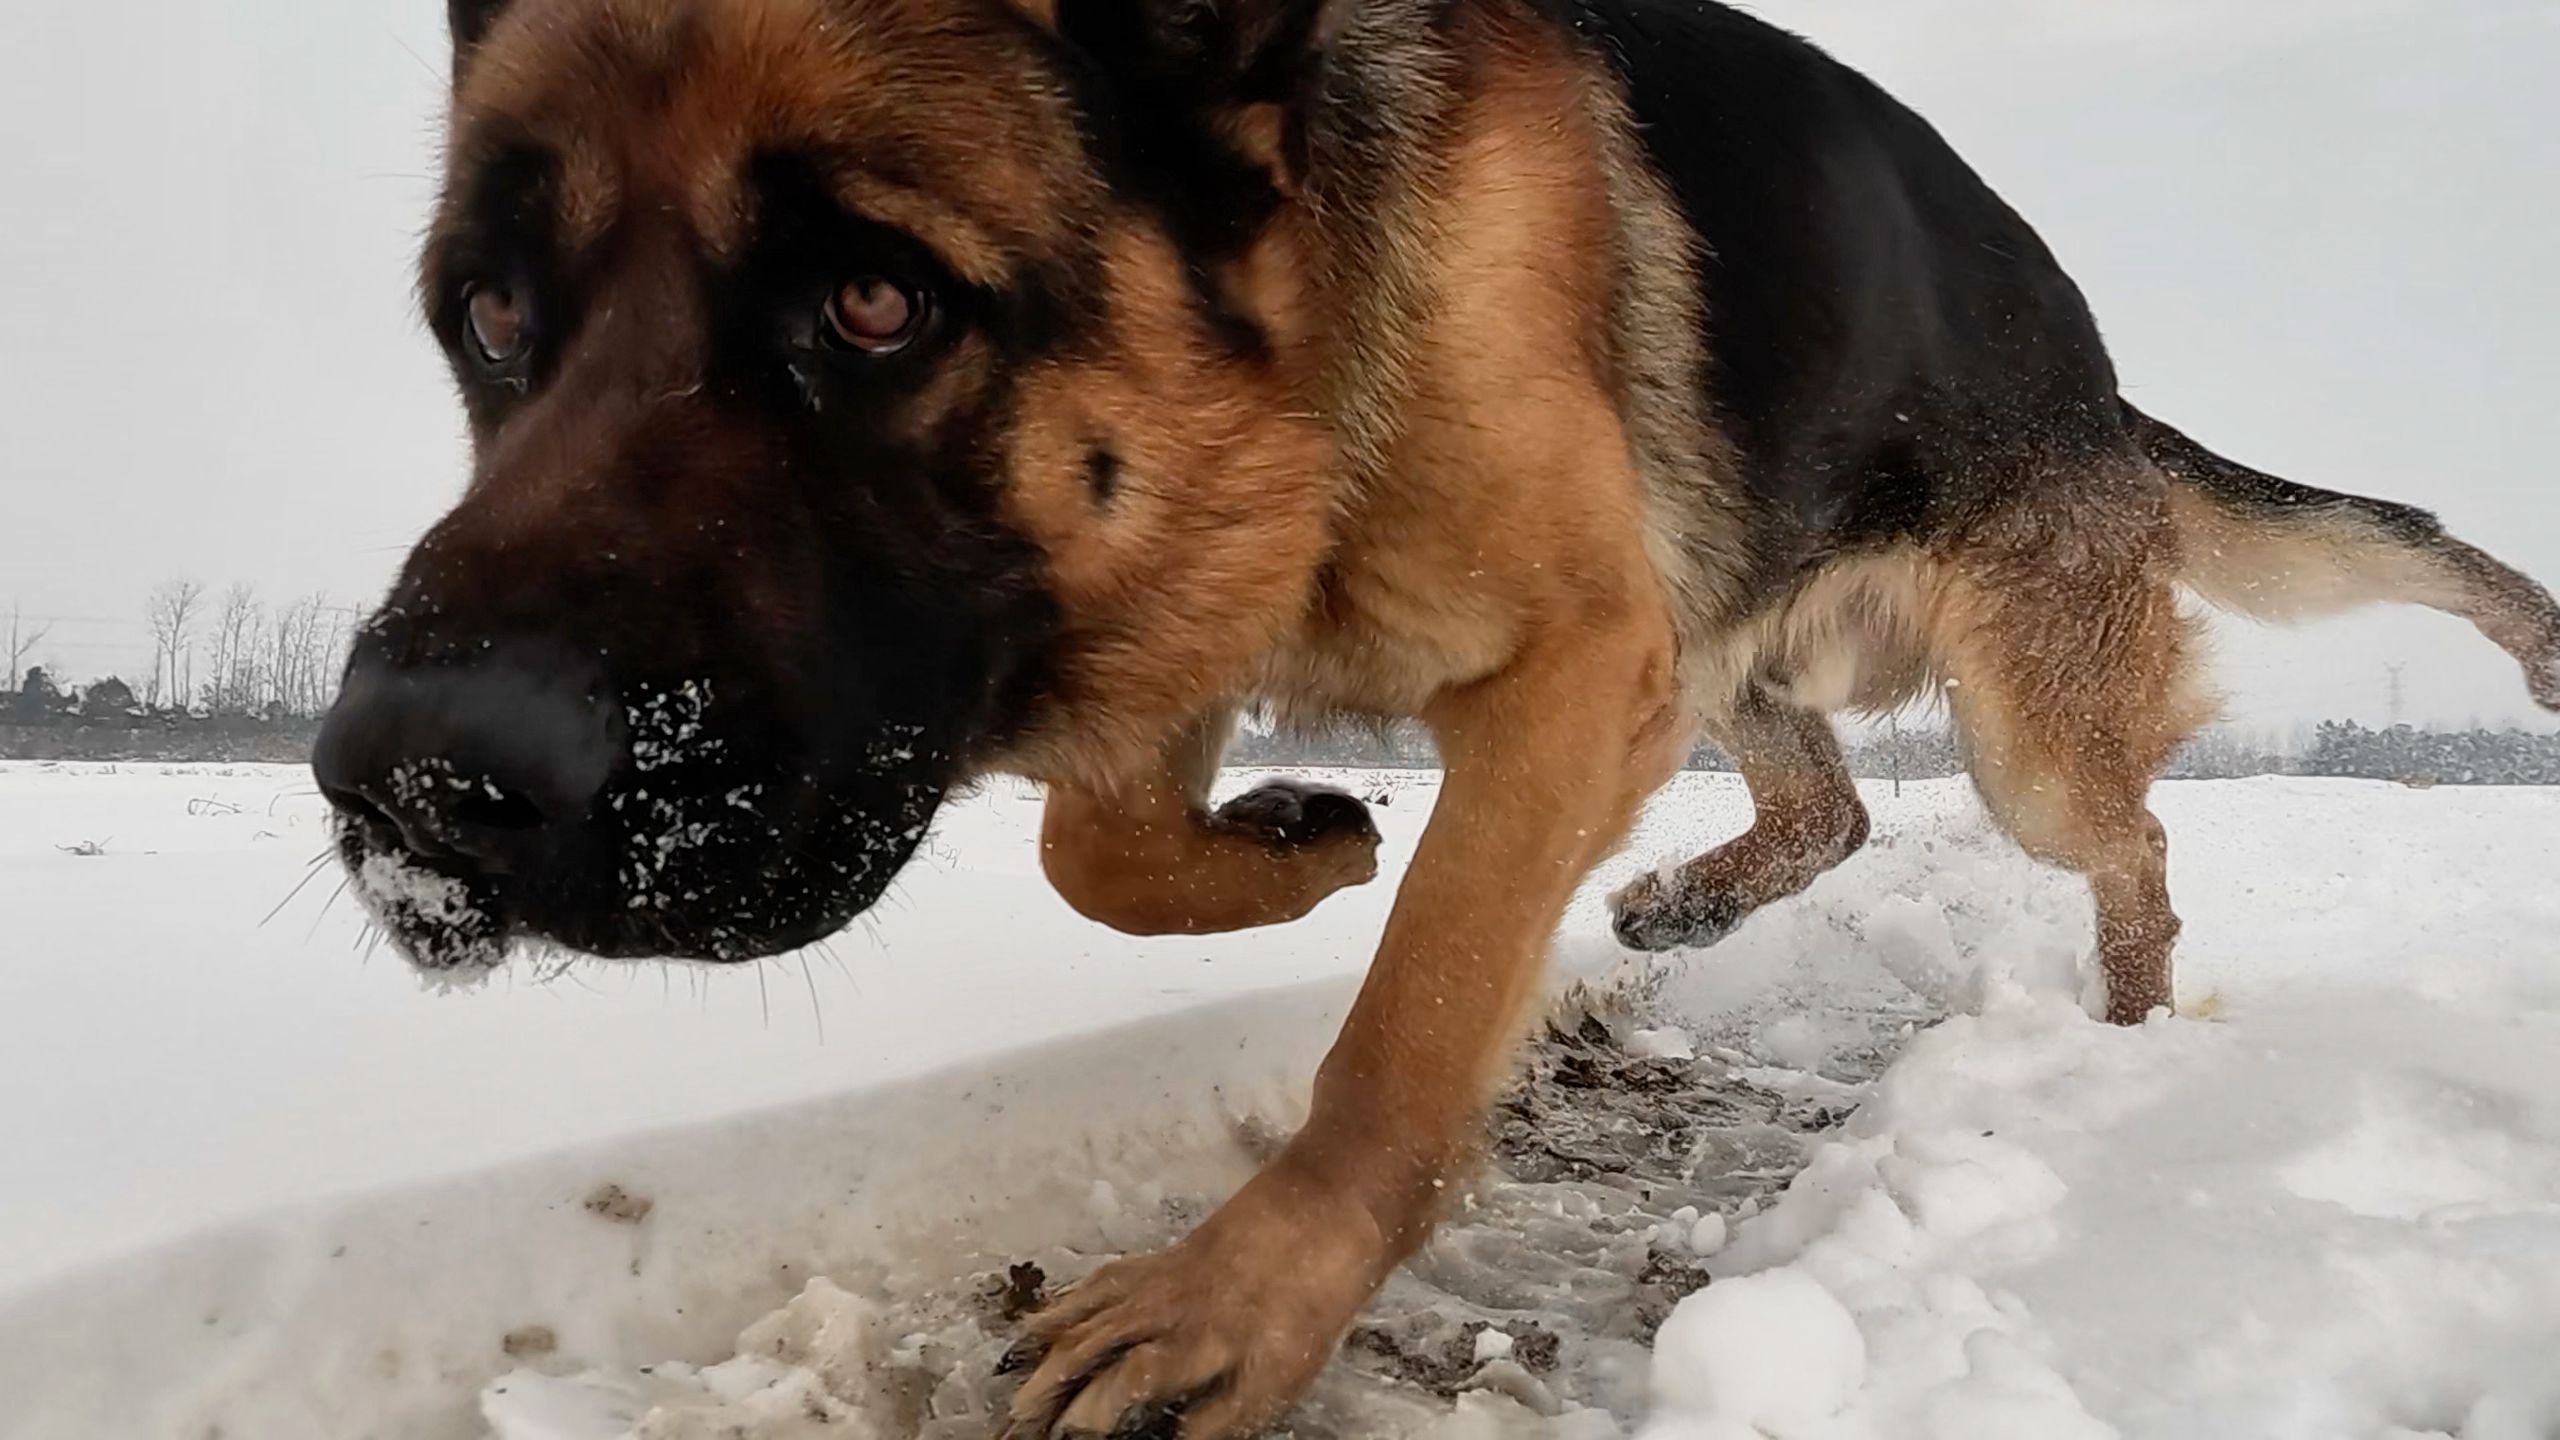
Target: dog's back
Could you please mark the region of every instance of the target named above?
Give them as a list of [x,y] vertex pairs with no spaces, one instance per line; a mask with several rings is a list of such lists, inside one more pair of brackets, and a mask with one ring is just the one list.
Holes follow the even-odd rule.
[[1696,233],[1709,397],[1741,453],[1749,487],[1819,549],[1928,536],[1977,513],[2016,477],[2009,458],[2028,450],[2078,462],[2119,442],[2114,375],[2086,302],[2038,236],[1924,121],[1873,83],[1804,40],[1725,6],[1672,0],[1560,0],[1561,19],[1620,76],[1642,145]]
[[[2444,534],[2425,511],[2278,480],[2221,457],[2120,400],[2115,372],[2086,299],[2032,227],[1924,120],[1873,82],[1802,39],[1713,0],[1541,0],[1620,86],[1644,160],[1670,191],[1695,255],[1696,394],[1727,444],[1736,483],[1717,498],[1756,507],[1745,609],[1765,616],[1802,592],[1826,564],[1905,548],[1939,549],[1962,530],[2039,510],[2056,517],[2082,508],[2073,491],[2133,460],[2166,484],[2179,579],[2215,604],[2265,618],[2301,618],[2378,600],[2425,604],[2470,619],[2522,662],[2537,701],[2560,705],[2560,610],[2523,576]],[[1916,679],[1926,657],[1878,657],[1868,669]],[[1802,670],[1807,657],[1777,654],[1775,669]],[[1891,683],[1850,698],[1900,699]],[[1878,635],[1889,646],[1926,637]]]

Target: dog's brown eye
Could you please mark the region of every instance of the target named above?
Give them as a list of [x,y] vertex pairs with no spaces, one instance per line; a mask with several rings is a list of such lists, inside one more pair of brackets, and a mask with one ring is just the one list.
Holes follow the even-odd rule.
[[926,301],[920,293],[879,275],[857,277],[842,285],[827,299],[825,313],[830,333],[841,345],[869,355],[890,355],[910,345],[922,328],[926,315]]
[[512,287],[497,283],[474,284],[466,293],[466,313],[471,342],[482,363],[495,367],[507,365],[523,357],[530,343],[530,327],[527,309]]

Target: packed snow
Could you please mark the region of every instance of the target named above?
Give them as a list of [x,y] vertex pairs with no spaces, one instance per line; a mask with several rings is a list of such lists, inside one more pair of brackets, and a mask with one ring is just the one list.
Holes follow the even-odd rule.
[[[998,786],[951,811],[890,905],[819,955],[745,971],[518,967],[473,994],[430,995],[386,952],[364,964],[358,917],[328,866],[262,927],[321,849],[320,804],[294,769],[0,765],[0,1086],[0,1435],[563,1440],[985,1435],[1010,1382],[992,1374],[1023,1308],[1108,1257],[1178,1235],[1291,1123],[1433,797],[1424,776],[1336,776],[1385,799],[1386,875],[1293,928],[1211,941],[1130,941],[1072,918],[1038,879],[1033,794]],[[1388,1285],[1289,1433],[1430,1440],[2076,1440],[2081,1437],[2549,1440],[2560,1417],[2560,793],[2277,779],[2161,786],[2181,913],[2181,1015],[2118,1031],[2088,1020],[2088,905],[2076,882],[2018,857],[1958,782],[1868,788],[1877,837],[1860,857],[1707,952],[1635,962],[1611,945],[1600,899],[1617,881],[1737,831],[1749,805],[1730,776],[1683,776],[1559,932],[1557,1009],[1495,1120],[1494,1161],[1429,1248]]]

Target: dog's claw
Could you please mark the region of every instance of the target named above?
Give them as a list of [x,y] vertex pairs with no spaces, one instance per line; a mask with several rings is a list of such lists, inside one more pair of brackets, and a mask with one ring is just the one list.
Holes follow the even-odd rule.
[[1025,1336],[1018,1339],[1002,1353],[991,1372],[998,1377],[1030,1372],[1046,1356],[1048,1345],[1038,1336]]
[[[1075,1384],[1062,1389],[1034,1414],[1018,1414],[1003,1432],[1004,1440],[1185,1440],[1184,1418],[1197,1408],[1224,1395],[1232,1385],[1232,1375],[1225,1372],[1175,1398],[1138,1399],[1114,1415],[1089,1413],[1096,1407],[1083,1403],[1090,1387],[1104,1372],[1127,1356],[1128,1348],[1109,1353]],[[1110,1427],[1106,1432],[1092,1427],[1106,1422]]]
[[1146,1402],[1125,1412],[1106,1440],[1180,1440],[1181,1418],[1186,1406],[1170,1402]]

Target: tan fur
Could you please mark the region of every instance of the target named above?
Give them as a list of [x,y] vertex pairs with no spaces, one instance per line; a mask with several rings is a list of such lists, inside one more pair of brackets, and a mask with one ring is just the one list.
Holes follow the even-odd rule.
[[1376,835],[1344,832],[1304,845],[1277,844],[1221,819],[1207,801],[1234,718],[1223,714],[1187,728],[1145,773],[1098,791],[1072,783],[1052,785],[1044,814],[1041,844],[1044,871],[1060,894],[1083,915],[1126,933],[1145,935],[1217,933],[1277,924],[1301,917],[1330,895],[1375,878]]
[[2031,854],[2087,876],[2096,902],[2107,1015],[2124,1024],[2172,1002],[2169,954],[2178,926],[2166,892],[2165,835],[2143,798],[2174,750],[2210,718],[2215,702],[2197,680],[2195,623],[2177,604],[2183,544],[2166,475],[2130,459],[2119,473],[2094,477],[2042,505],[2021,507],[1926,551],[1907,548],[1825,566],[1765,617],[1737,632],[1719,664],[1750,676],[1736,704],[1710,714],[1708,730],[1734,753],[1753,796],[1756,819],[1747,834],[1663,876],[1643,876],[1616,896],[1621,933],[1637,943],[1682,924],[1711,939],[1761,905],[1797,892],[1863,841],[1866,821],[1821,711],[1842,708],[1890,709],[1927,692],[1941,696],[1957,720],[1977,787],[1995,818]]
[[1434,262],[1445,222],[1444,134],[1460,102],[1455,56],[1433,38],[1433,0],[1327,3],[1322,26],[1328,42],[1321,84],[1349,101],[1305,109],[1304,170],[1282,177],[1297,201],[1288,223],[1307,233],[1308,286],[1327,305],[1318,385],[1307,400],[1328,422],[1340,451],[1338,475],[1345,504],[1383,480],[1410,390],[1419,336],[1443,283]]
[[[541,141],[563,159],[561,218],[572,248],[594,245],[617,218],[673,205],[715,253],[726,253],[744,222],[738,187],[740,160],[760,147],[814,146],[840,156],[839,184],[866,210],[927,240],[966,278],[989,284],[1097,200],[1098,187],[1069,148],[1064,97],[1052,94],[1023,37],[970,10],[899,0],[519,0],[504,10],[457,85],[451,133],[457,146],[517,135]],[[469,157],[453,155],[448,166],[464,171]],[[929,188],[907,177],[935,176]]]
[[2434,557],[2401,545],[2384,543],[2370,525],[2344,513],[2280,530],[2231,513],[2190,487],[2172,486],[2169,505],[2182,548],[2179,578],[2216,606],[2276,623],[2314,619],[2388,599],[2452,610],[2466,603],[2465,586]]
[[[1554,268],[1556,252],[1607,254],[1611,222],[1605,193],[1591,181],[1601,134],[1578,116],[1581,78],[1553,55],[1519,54],[1539,42],[1524,29],[1484,35],[1485,48],[1509,68],[1485,75],[1446,162],[1448,190],[1433,221],[1445,237],[1436,253],[1437,306],[1415,346],[1388,471],[1394,483],[1359,489],[1335,524],[1335,540],[1305,625],[1270,657],[1259,689],[1290,714],[1419,715],[1438,693],[1493,675],[1517,653],[1522,627],[1555,598],[1637,582],[1659,587],[1642,556],[1630,570],[1602,573],[1613,562],[1585,547],[1642,534],[1647,498],[1639,483],[1599,492],[1573,477],[1600,462],[1624,472],[1633,461],[1609,391],[1609,276]],[[1490,425],[1484,407],[1498,395],[1504,422]],[[1546,117],[1534,125],[1514,123],[1523,111]]]
[[2174,750],[2210,718],[2214,702],[2194,675],[2196,623],[2179,608],[2174,589],[2178,544],[2167,515],[2165,478],[2152,471],[2092,489],[2088,510],[2020,520],[1983,537],[1951,566],[1935,630],[1950,703],[1972,749],[1972,772],[1989,809],[2029,853],[2087,875],[2096,901],[2107,1018],[2127,1024],[2172,1001],[2169,953],[2179,926],[2167,900],[2165,834],[2143,798]]
[[2198,489],[2182,484],[2171,487],[2171,511],[2182,542],[2180,579],[2213,604],[2255,618],[2282,623],[2317,618],[2379,602],[2422,605],[2462,618],[2520,661],[2537,702],[2560,709],[2560,605],[2531,580],[2476,547],[2439,533],[2419,539],[2392,535],[2361,513],[2346,508],[2276,524],[2232,512]]
[[[1071,693],[1052,724],[1027,737],[1004,763],[1039,778],[1105,790],[1147,767],[1162,745],[1207,708],[1243,697],[1255,682],[1259,659],[1293,631],[1308,602],[1308,579],[1331,543],[1333,451],[1313,415],[1293,402],[1318,363],[1307,343],[1281,330],[1274,374],[1249,389],[1209,358],[1210,345],[1183,294],[1177,259],[1158,239],[1132,224],[1116,230],[1104,243],[1117,345],[1100,358],[1060,364],[1021,380],[1008,501],[1015,521],[1042,544],[1071,632]],[[1107,507],[1096,503],[1084,471],[1094,449],[1107,449],[1119,463],[1118,491]]]
[[2295,485],[2215,454],[2173,428],[2128,406],[2124,412],[2133,440],[2171,480],[2170,511],[2181,543],[2180,579],[2212,603],[2259,619],[2286,621],[2314,618],[2377,602],[2416,603],[2463,618],[2519,661],[2535,702],[2560,712],[2560,601],[2519,571],[2445,532],[2435,517],[2409,507]]
[[1931,640],[1944,561],[1907,545],[1833,561],[1806,578],[1784,601],[1727,630],[1702,657],[1692,681],[1723,706],[1747,683],[1798,707],[1826,712],[1843,709],[1888,710],[1922,694],[1931,676]]

